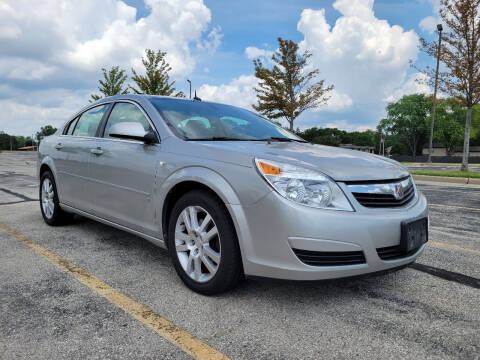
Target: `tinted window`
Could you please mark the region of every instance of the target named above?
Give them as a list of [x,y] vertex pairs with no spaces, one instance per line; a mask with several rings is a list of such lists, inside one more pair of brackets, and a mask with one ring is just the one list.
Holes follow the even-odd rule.
[[77,123],[73,132],[73,136],[84,136],[95,137],[98,126],[103,116],[109,105],[105,104],[106,105],[101,105],[93,108],[83,113],[80,117]]
[[78,117],[76,118],[68,124],[67,128],[65,132],[66,135],[72,135],[76,124],[78,120]]
[[136,106],[130,103],[116,103],[110,114],[104,130],[104,137],[109,138],[110,130],[113,125],[117,123],[124,122],[136,122],[141,124],[146,132],[152,129],[147,119],[141,110]]
[[183,137],[190,140],[224,138],[238,140],[260,140],[273,138],[282,138],[303,141],[303,140],[286,130],[259,116],[252,112],[232,106],[205,102],[199,102],[160,98],[149,98],[152,104],[175,130],[179,134]]

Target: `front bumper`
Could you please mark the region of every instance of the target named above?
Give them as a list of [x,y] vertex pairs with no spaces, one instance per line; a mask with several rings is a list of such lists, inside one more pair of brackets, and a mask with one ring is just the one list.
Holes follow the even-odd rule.
[[[357,211],[351,212],[317,209],[295,204],[273,191],[252,206],[229,205],[237,229],[242,255],[245,275],[290,280],[318,280],[348,277],[388,270],[412,263],[423,251],[425,245],[421,246],[416,252],[408,256],[393,260],[381,260],[376,249],[399,245],[401,234],[401,221],[428,216],[427,201],[419,191],[413,201],[405,207],[393,209],[366,209],[357,203],[347,193],[347,195]],[[317,266],[307,265],[299,259],[292,249],[297,249],[318,252],[364,252],[365,263],[352,265],[330,266]]]

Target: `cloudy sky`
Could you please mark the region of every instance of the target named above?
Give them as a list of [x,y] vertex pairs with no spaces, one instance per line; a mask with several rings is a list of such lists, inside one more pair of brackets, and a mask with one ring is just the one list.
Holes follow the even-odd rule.
[[438,0],[241,0],[84,0],[80,1],[50,0],[0,0],[0,130],[11,134],[30,135],[47,123],[58,127],[73,113],[88,103],[89,95],[96,91],[102,68],[119,65],[130,73],[131,68],[140,69],[144,48],[160,49],[166,51],[178,89],[188,91],[186,79],[190,78],[200,97],[249,108],[255,100],[252,58],[268,57],[276,49],[278,36],[299,42],[302,50],[307,49],[313,53],[310,65],[320,70],[322,78],[336,87],[328,106],[302,114],[295,126],[302,128],[313,126],[338,127],[347,130],[374,128],[382,117],[387,103],[409,93],[431,91],[414,80],[420,76],[409,64],[410,59],[420,66],[433,65],[433,60],[418,52],[419,37],[434,38],[433,31],[438,20]]

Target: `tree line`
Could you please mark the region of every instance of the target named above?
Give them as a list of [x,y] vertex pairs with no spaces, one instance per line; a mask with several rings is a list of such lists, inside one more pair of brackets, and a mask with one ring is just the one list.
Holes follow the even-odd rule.
[[50,125],[42,126],[39,131],[37,131],[34,137],[28,136],[20,136],[10,135],[0,130],[0,150],[16,150],[22,147],[29,146],[38,145],[41,140],[45,137],[51,135],[55,133],[57,129]]
[[[385,146],[392,147],[391,154],[396,155],[410,155],[415,156],[422,153],[422,150],[428,139],[428,131],[430,127],[432,106],[432,97],[421,94],[411,94],[403,97],[396,102],[390,104],[386,107],[387,117],[381,120],[377,128],[377,133],[385,133]],[[468,110],[463,101],[456,98],[437,99],[436,115],[433,143],[446,148],[447,154],[451,155],[464,141],[464,135],[465,117]],[[472,117],[469,143],[473,146],[480,146],[480,106],[474,106],[472,110]]]

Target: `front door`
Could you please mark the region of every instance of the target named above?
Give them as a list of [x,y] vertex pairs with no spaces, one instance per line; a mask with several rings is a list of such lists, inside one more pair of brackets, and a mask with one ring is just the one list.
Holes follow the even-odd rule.
[[92,199],[89,195],[89,168],[90,150],[95,142],[95,137],[103,116],[108,108],[109,104],[105,104],[90,109],[86,111],[78,118],[71,122],[65,134],[59,137],[58,143],[54,145],[55,149],[54,157],[56,168],[57,185],[60,201],[65,204],[87,212],[91,210],[91,205]]
[[114,106],[106,122],[102,137],[98,138],[95,145],[91,150],[90,169],[94,201],[93,213],[102,218],[147,234],[158,234],[158,227],[155,223],[155,209],[153,195],[159,155],[161,148],[160,144],[147,145],[140,141],[111,138],[108,133],[112,125],[118,122],[139,122],[147,132],[152,126],[141,109],[137,105],[127,102],[118,102]]

